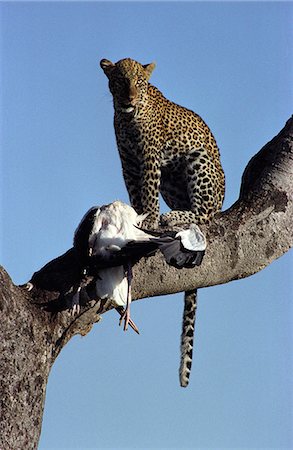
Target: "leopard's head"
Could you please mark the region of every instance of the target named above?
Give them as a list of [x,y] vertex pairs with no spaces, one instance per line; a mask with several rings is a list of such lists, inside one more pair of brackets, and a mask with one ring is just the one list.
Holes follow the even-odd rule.
[[129,58],[127,58],[119,61],[115,64],[106,59],[102,59],[100,62],[101,67],[109,80],[109,88],[113,96],[115,109],[124,113],[132,113],[140,105],[144,103],[147,93],[148,85],[148,81],[152,72],[155,67],[155,63],[143,65]]

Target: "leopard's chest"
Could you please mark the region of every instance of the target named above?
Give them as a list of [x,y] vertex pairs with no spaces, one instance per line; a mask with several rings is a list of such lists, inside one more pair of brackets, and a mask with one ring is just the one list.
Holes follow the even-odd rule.
[[157,158],[160,158],[160,163],[162,167],[172,166],[173,164],[177,164],[178,160],[182,160],[183,155],[188,151],[189,146],[183,133],[179,133],[173,129],[169,129],[163,126],[160,120],[137,120],[133,122],[120,121],[115,124],[117,142],[120,154],[126,154],[142,162],[146,155],[156,155]]
[[147,128],[142,126],[140,123],[134,123],[126,121],[115,121],[115,129],[118,148],[120,153],[129,155],[136,158],[141,159],[144,149],[149,141],[149,137],[150,135]]

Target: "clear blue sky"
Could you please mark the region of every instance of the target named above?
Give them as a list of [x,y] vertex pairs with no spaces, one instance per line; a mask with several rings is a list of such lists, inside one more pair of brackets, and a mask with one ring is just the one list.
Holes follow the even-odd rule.
[[[167,97],[199,113],[208,123],[217,139],[227,180],[226,208],[238,198],[241,175],[249,159],[282,128],[292,112],[292,3],[121,3],[54,3],[1,3],[2,19],[1,109],[2,117],[2,236],[1,261],[16,283],[25,283],[36,270],[71,247],[73,232],[84,213],[91,205],[108,203],[116,199],[127,201],[113,130],[113,109],[106,78],[98,65],[101,57],[115,61],[128,56],[145,64],[155,60],[157,65],[151,80]],[[133,317],[142,334],[122,333],[115,312],[108,313],[85,339],[77,336],[65,347],[53,368],[49,379],[40,449],[129,449],[262,448],[293,448],[292,417],[293,402],[292,325],[292,254],[288,253],[259,274],[244,280],[200,291],[193,367],[190,385],[186,390],[179,387],[178,372],[182,301],[182,294],[140,301],[133,305]]]

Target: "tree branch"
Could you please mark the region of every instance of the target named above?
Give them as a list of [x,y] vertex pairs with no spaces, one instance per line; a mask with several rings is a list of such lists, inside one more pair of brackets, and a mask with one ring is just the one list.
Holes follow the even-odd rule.
[[[167,265],[159,252],[155,256],[143,259],[134,267],[133,298],[137,299],[226,283],[232,280],[245,278],[261,270],[290,249],[293,243],[293,120],[291,117],[281,132],[267,144],[252,158],[243,174],[239,199],[226,211],[219,214],[209,226],[201,227],[207,238],[208,246],[202,265],[193,269],[178,270]],[[95,299],[94,290],[88,285],[82,290],[81,313],[73,318],[67,308],[68,294],[60,296],[60,292],[66,292],[78,279],[79,269],[74,250],[70,250],[41,269],[46,272],[43,285],[29,292],[23,287],[15,286],[4,269],[0,267],[0,309],[2,326],[0,344],[0,383],[1,395],[0,448],[37,448],[40,431],[47,379],[52,365],[59,352],[72,336],[79,333],[86,334],[99,319],[101,314],[112,308],[111,302]],[[60,310],[58,314],[48,312],[51,308]],[[41,303],[47,310],[40,308]]]
[[187,269],[177,270],[167,265],[159,253],[155,257],[140,261],[134,269],[133,289],[135,298],[141,298],[226,283],[230,281],[247,277],[261,270],[288,251],[293,244],[293,120],[291,117],[280,133],[267,144],[251,159],[243,174],[239,199],[226,211],[218,215],[211,225],[207,227],[201,227],[207,238],[208,243],[206,253],[201,266],[191,270]]

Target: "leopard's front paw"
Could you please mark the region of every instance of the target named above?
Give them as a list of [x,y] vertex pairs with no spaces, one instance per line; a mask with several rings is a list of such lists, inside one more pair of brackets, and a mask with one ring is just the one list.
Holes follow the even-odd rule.
[[146,217],[143,221],[141,225],[141,228],[144,229],[149,230],[149,231],[157,229],[159,225],[159,220],[153,219]]
[[160,216],[160,225],[164,227],[169,227],[171,228],[181,223],[182,223],[182,218],[180,218],[179,214],[178,214],[174,211],[166,213],[165,213]]

